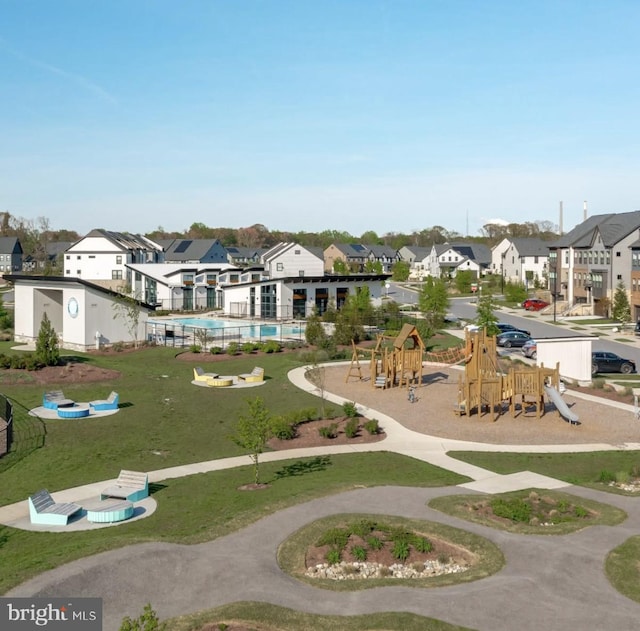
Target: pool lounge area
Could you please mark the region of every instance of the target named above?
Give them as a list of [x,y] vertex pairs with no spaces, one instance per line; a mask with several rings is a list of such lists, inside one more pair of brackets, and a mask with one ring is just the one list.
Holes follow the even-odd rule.
[[273,339],[279,341],[304,341],[305,322],[286,322],[286,323],[228,319],[211,317],[178,317],[174,318],[150,319],[147,323],[147,339],[163,345],[180,346],[187,346],[202,339],[206,333],[207,344],[223,346],[229,342],[265,341]]

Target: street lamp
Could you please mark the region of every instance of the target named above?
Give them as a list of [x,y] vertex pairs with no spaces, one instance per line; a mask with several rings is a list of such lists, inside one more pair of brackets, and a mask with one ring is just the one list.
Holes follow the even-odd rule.
[[553,322],[556,323],[557,309],[557,271],[552,272],[553,276]]

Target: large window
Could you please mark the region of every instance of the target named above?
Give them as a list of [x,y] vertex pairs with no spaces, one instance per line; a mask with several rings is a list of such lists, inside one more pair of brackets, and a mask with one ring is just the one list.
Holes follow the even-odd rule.
[[306,317],[306,306],[307,292],[306,288],[293,288],[293,318],[302,318]]
[[122,280],[123,277],[122,270],[112,270],[112,280]]
[[267,284],[262,286],[261,287],[261,306],[260,313],[262,318],[277,318],[277,288],[275,284]]

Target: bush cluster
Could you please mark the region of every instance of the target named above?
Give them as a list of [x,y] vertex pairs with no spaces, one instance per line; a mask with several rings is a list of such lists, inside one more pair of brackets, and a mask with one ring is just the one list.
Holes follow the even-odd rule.
[[44,367],[44,364],[35,357],[35,355],[30,354],[20,355],[16,354],[12,355],[8,355],[0,353],[0,368],[5,369],[16,369],[34,371]]
[[319,435],[325,438],[333,439],[337,437],[338,433],[338,427],[336,423],[332,423],[328,425],[323,426],[318,429]]
[[356,437],[359,431],[359,423],[357,418],[350,418],[346,424],[344,430],[345,434],[348,438],[352,438]]
[[494,515],[508,519],[512,521],[528,523],[531,518],[532,509],[529,503],[520,498],[507,499],[501,498],[496,498],[491,503],[491,508]]

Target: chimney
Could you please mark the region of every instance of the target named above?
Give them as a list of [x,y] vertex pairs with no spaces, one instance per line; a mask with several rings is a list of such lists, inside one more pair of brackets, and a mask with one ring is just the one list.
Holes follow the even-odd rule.
[[561,237],[563,234],[563,203],[561,200],[559,203],[559,233]]
[[586,221],[587,217],[587,201],[584,201],[583,204],[583,220]]

